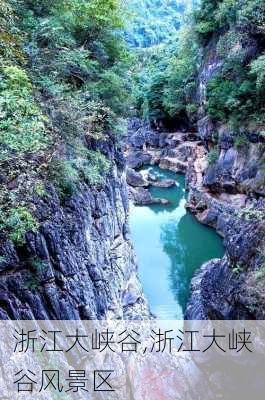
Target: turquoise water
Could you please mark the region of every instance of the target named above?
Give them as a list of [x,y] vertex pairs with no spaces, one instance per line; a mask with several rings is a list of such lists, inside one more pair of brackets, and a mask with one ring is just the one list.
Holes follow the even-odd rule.
[[222,239],[218,236],[214,230],[199,223],[185,208],[186,199],[185,186],[185,177],[172,172],[164,171],[157,167],[149,167],[142,171],[144,175],[148,170],[160,177],[173,179],[177,182],[175,187],[169,189],[155,188],[150,189],[153,196],[167,198],[172,204],[168,206],[155,205],[141,207],[131,205],[130,222],[134,245],[138,261],[140,278],[143,285],[144,292],[149,302],[151,310],[159,319],[164,320],[183,319],[183,317],[189,296],[190,283],[195,271],[205,262],[213,258],[223,257],[224,251]]

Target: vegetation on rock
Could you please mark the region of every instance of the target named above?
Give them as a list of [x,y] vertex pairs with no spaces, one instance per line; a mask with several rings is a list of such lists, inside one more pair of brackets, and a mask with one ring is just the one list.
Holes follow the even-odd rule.
[[52,2],[48,1],[22,0],[16,2],[12,0],[1,0],[0,5],[1,30],[0,35],[0,58],[1,62],[0,79],[0,160],[4,177],[2,179],[4,185],[1,195],[1,226],[7,233],[9,238],[19,244],[23,242],[27,230],[36,230],[38,224],[34,216],[34,193],[43,199],[47,198],[47,182],[52,181],[58,189],[61,196],[72,194],[82,181],[90,184],[103,184],[105,176],[110,168],[110,160],[97,148],[96,141],[109,141],[109,131],[118,132],[123,128],[122,121],[129,111],[130,78],[128,72],[131,60],[123,38],[123,22],[125,14],[119,0],[72,0]]
[[[210,120],[212,129],[200,138],[208,147],[208,162],[211,173],[209,187],[216,186],[215,177],[223,181],[223,185],[234,194],[239,189],[247,196],[258,201],[264,194],[264,172],[265,78],[265,8],[264,0],[228,0],[176,1],[154,0],[131,1],[129,7],[125,7],[120,0],[59,0],[55,2],[30,0],[0,0],[0,162],[1,166],[0,223],[4,241],[7,237],[18,247],[23,246],[28,231],[36,232],[42,223],[37,205],[47,206],[52,194],[58,203],[67,201],[82,186],[103,186],[115,160],[109,159],[109,144],[115,142],[115,148],[119,146],[117,136],[124,128],[124,119],[135,114],[142,117],[158,129],[195,131],[198,121]],[[237,185],[226,170],[225,177],[221,169],[223,157],[229,145],[234,150],[226,159],[229,169],[235,156],[241,157],[255,143],[255,164],[240,165]],[[263,209],[252,206],[239,211],[238,218],[258,225],[264,221]],[[43,266],[34,260],[29,264],[37,277],[27,283],[33,291],[38,285]],[[234,272],[239,276],[243,265],[235,257]],[[263,275],[263,268],[257,278]]]
[[204,53],[209,55],[209,49],[216,47],[220,64],[220,68],[207,83],[207,100],[206,109],[209,116],[215,121],[221,123],[228,123],[233,129],[238,130],[241,125],[252,122],[259,126],[264,124],[265,107],[264,42],[265,9],[264,2],[260,0],[203,0],[199,6],[192,5],[195,10],[192,14],[186,12],[184,17],[185,25],[169,39],[165,39],[160,46],[154,46],[152,50],[148,49],[146,53],[147,67],[142,69],[137,79],[136,104],[141,114],[152,122],[159,120],[166,122],[172,120],[177,122],[197,119],[194,115],[197,110],[197,99],[195,91],[199,74],[205,60]]

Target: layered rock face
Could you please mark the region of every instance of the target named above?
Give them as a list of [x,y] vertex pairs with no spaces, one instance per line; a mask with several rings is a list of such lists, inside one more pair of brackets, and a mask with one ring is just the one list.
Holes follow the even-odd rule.
[[241,195],[225,195],[215,196],[208,192],[197,188],[191,188],[190,193],[188,207],[195,215],[199,221],[215,228],[224,238],[224,243],[226,250],[225,257],[221,260],[213,260],[203,265],[192,281],[192,294],[186,314],[186,319],[264,319],[264,279],[263,272],[264,256],[261,250],[264,245],[265,225],[258,217],[264,212],[265,200],[260,200],[251,205],[254,215],[253,219],[248,220],[248,212],[242,204]]
[[[242,142],[236,142],[234,133],[228,125],[219,125],[210,120],[205,110],[206,95],[205,90],[206,84],[217,71],[221,64],[217,57],[214,45],[206,51],[206,56],[199,76],[198,97],[200,105],[198,113],[198,134],[204,145],[204,150],[197,151],[194,160],[189,165],[187,172],[187,187],[189,194],[188,208],[193,212],[200,222],[212,226],[223,236],[226,249],[225,257],[221,260],[212,260],[202,267],[192,282],[192,295],[186,315],[187,319],[223,319],[254,318],[263,319],[265,315],[264,291],[265,285],[264,275],[265,255],[265,222],[264,218],[265,202],[265,173],[264,169],[265,153],[264,139],[254,133],[248,135],[246,140]],[[211,151],[216,133],[218,137],[219,153],[215,160],[209,160],[207,153]]]
[[42,200],[36,199],[36,214],[41,225],[38,233],[28,232],[25,246],[15,248],[12,242],[3,237],[1,241],[1,254],[6,255],[0,266],[0,319],[83,319],[126,318],[149,317],[149,311],[138,280],[135,258],[130,240],[128,222],[128,199],[123,157],[120,151],[116,149],[115,143],[110,143],[108,149],[108,157],[112,163],[112,167],[104,185],[100,187],[90,187],[84,183],[76,193],[62,204],[54,187],[49,186],[49,196]]

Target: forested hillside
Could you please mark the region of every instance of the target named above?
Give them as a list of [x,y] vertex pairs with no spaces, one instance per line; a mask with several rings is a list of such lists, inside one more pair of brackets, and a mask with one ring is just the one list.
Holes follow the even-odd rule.
[[166,41],[178,31],[181,23],[181,19],[188,1],[182,0],[131,0],[128,5],[129,11],[131,15],[131,20],[129,21],[126,33],[126,37],[129,44],[134,47],[145,48],[159,44]]
[[[181,108],[180,99],[183,95],[181,75],[178,82],[179,99],[177,93],[172,93],[177,89],[173,86],[176,75],[173,69],[189,69],[192,79],[195,66],[187,64],[187,58],[189,53],[189,59],[195,62],[196,52],[196,44],[193,37],[189,35],[187,27],[191,23],[191,12],[197,8],[198,4],[197,0],[189,0],[185,1],[181,0],[175,1],[159,0],[155,1],[149,0],[142,1],[140,7],[138,2],[130,1],[131,20],[127,25],[127,29],[126,38],[132,52],[135,56],[133,75],[133,100],[136,107],[144,118],[150,120],[151,122],[162,121],[170,124],[175,118],[176,111]],[[180,61],[183,65],[174,65],[175,61],[173,60],[177,53],[180,59],[186,58],[186,60]],[[166,97],[166,99],[163,99],[164,83],[169,79]],[[190,110],[194,108],[190,103]]]
[[138,106],[144,116],[146,116],[152,121],[159,119],[166,121],[173,119],[196,121],[196,116],[194,114],[198,108],[198,98],[195,92],[197,80],[204,61],[204,54],[209,54],[208,48],[216,49],[216,57],[220,65],[218,72],[208,81],[205,89],[207,93],[206,104],[207,113],[217,122],[227,122],[237,130],[240,125],[252,123],[261,126],[260,131],[264,122],[264,48],[264,25],[265,21],[263,0],[229,0],[217,1],[203,0],[200,7],[193,12],[178,35],[178,39],[172,44],[158,53],[152,64],[152,73],[147,72],[148,80],[140,79],[143,83],[143,90],[137,93]]
[[91,140],[102,139],[107,130],[117,131],[120,119],[127,114],[129,103],[129,89],[128,70],[129,56],[120,33],[123,23],[121,8],[116,0],[99,1],[71,0],[54,2],[27,0],[23,1],[1,0],[0,56],[1,60],[0,78],[0,126],[1,132],[0,141],[1,179],[4,188],[1,192],[0,213],[1,229],[14,241],[21,244],[28,229],[37,230],[38,222],[34,214],[35,197],[47,198],[46,184],[51,181],[57,187],[62,199],[74,193],[82,180],[95,185],[100,184],[109,167],[109,162],[105,156],[91,145]]
[[[124,310],[136,303],[139,315],[146,310],[136,272],[136,265],[128,232],[128,196],[125,178],[126,163],[123,152],[124,146],[121,133],[126,133],[127,117],[138,116],[156,129],[150,133],[155,143],[160,143],[159,131],[181,133],[170,141],[172,148],[163,148],[164,165],[181,165],[181,172],[187,174],[187,188],[190,192],[188,206],[202,223],[212,226],[224,236],[227,249],[225,258],[212,265],[217,271],[215,275],[207,270],[204,284],[194,291],[205,299],[205,304],[219,310],[210,310],[207,315],[224,318],[237,317],[233,312],[240,305],[241,316],[255,318],[263,310],[265,279],[264,222],[265,174],[265,0],[152,0],[132,1],[128,4],[118,0],[0,0],[0,231],[0,318],[106,318],[110,312],[122,319]],[[178,149],[173,147],[183,138],[183,131],[187,136]],[[220,311],[224,298],[229,300]]]
[[116,318],[122,318],[125,312],[132,313],[134,308],[129,291],[134,289],[136,303],[141,298],[136,315],[148,313],[138,280],[131,242],[128,237],[128,203],[124,173],[125,165],[120,143],[120,134],[125,128],[124,120],[130,107],[131,79],[129,73],[131,57],[127,50],[123,36],[126,13],[118,0],[42,0],[0,0],[0,175],[1,186],[0,199],[0,319],[83,319],[108,318],[111,314]]
[[197,110],[196,103],[196,75],[198,70],[200,55],[197,44],[189,28],[184,25],[179,32],[169,41],[161,45],[141,53],[138,59],[140,66],[135,72],[134,98],[136,107],[143,118],[156,125],[160,123],[166,127],[172,127],[179,125],[187,124],[188,119],[193,122]]

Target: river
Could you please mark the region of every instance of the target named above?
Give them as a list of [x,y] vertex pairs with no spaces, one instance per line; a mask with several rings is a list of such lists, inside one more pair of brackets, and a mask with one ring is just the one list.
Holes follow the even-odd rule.
[[196,270],[205,262],[213,258],[221,258],[224,253],[223,240],[214,230],[199,223],[192,214],[187,211],[185,207],[187,195],[185,191],[185,177],[174,172],[164,171],[157,167],[149,167],[142,170],[143,175],[149,171],[161,178],[175,179],[177,185],[169,189],[153,188],[149,189],[154,197],[167,198],[171,204],[167,206],[159,205],[146,206],[142,207],[131,205],[130,216],[130,222],[133,241],[138,261],[140,278],[143,285],[144,292],[149,302],[151,310],[159,320],[182,320],[190,293],[189,289],[191,280]]

